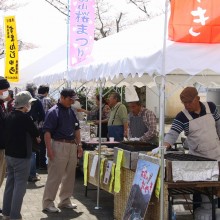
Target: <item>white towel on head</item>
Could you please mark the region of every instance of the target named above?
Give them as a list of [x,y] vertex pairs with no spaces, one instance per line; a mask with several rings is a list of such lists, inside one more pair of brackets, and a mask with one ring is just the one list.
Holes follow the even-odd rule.
[[125,88],[125,98],[126,102],[135,102],[139,101],[139,98],[136,91],[134,86],[128,86],[126,87]]

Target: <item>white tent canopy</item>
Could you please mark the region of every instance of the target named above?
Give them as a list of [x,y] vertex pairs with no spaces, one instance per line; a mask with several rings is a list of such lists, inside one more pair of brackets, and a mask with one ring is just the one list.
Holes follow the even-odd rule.
[[[91,56],[86,60],[75,67],[68,72],[49,72],[37,75],[33,80],[37,83],[42,83],[44,82],[53,83],[64,78],[74,82],[84,82],[93,81],[92,85],[94,86],[94,82],[103,79],[107,80],[106,85],[116,85],[121,81],[121,85],[132,84],[146,84],[153,81],[152,76],[162,75],[163,43],[163,36],[164,16],[159,16],[148,21],[141,22],[128,29],[95,42]],[[196,76],[196,78],[191,80],[189,83],[200,82],[209,86],[213,83],[220,83],[220,77],[217,75],[220,74],[220,64],[219,60],[220,50],[220,44],[199,44],[179,43],[167,40],[166,55],[166,63],[165,74],[168,81],[170,80],[174,83],[178,82],[182,82],[187,79],[189,75]]]

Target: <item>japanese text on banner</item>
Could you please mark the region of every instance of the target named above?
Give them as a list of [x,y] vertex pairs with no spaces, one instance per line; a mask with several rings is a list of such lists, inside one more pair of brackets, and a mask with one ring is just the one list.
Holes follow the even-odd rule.
[[70,66],[73,66],[86,59],[91,53],[93,45],[94,39],[94,27],[95,13],[94,15],[95,0],[71,0],[70,7],[70,30],[69,51],[69,61]]
[[218,0],[171,0],[171,13],[169,23],[169,39],[175,41],[181,42],[196,43],[220,43],[220,1]]
[[19,80],[18,58],[18,45],[16,29],[16,24],[15,17],[13,16],[8,16],[4,18],[5,24],[5,77],[8,81],[13,82],[18,82]]

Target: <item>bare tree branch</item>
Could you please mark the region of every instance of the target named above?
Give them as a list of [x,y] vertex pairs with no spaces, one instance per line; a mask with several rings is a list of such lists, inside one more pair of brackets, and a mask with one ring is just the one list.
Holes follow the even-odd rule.
[[[94,39],[97,40],[106,37],[112,33],[119,32],[122,26],[121,24],[122,20],[123,13],[121,12],[117,18],[112,17],[108,17],[107,14],[109,14],[111,7],[109,4],[108,0],[96,0],[95,20],[95,34]],[[68,16],[68,6],[66,2],[66,0],[44,0],[61,13],[66,16]]]
[[[27,5],[25,4],[21,4],[17,2],[19,1],[4,0],[0,0],[0,11],[5,11],[3,12],[10,10],[14,10],[19,9],[17,8]],[[22,50],[31,49],[36,47],[35,45],[31,43],[23,42],[23,41],[19,39],[18,41],[19,47],[19,51]],[[3,58],[4,58],[5,48],[4,50],[5,45],[4,40],[2,28],[0,28],[0,59]]]
[[123,13],[121,12],[118,19],[116,19],[116,28],[118,33],[120,31],[120,27],[119,27],[121,19],[122,19]]
[[148,0],[129,0],[129,2],[133,4],[140,10],[144,13],[146,14],[147,18],[151,17],[150,16],[150,15],[147,9],[147,5],[148,5],[150,1]]
[[52,0],[44,0],[56,9],[61,13],[65,15],[66,16],[68,16],[68,5],[63,3],[63,2],[59,0],[54,0],[56,1]]
[[16,2],[11,1],[7,0],[0,0],[0,11],[6,11],[10,9],[11,10],[17,9],[19,7],[21,7],[19,6],[21,5]]

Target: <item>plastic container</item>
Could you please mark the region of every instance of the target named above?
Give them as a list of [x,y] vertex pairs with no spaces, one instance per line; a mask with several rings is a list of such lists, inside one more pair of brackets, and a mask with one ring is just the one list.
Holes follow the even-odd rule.
[[[199,207],[201,208],[197,208],[194,213],[195,219],[196,220],[212,220],[212,210],[210,209],[206,209]],[[220,220],[220,209],[217,208],[216,211],[216,220]]]
[[172,220],[176,220],[176,211],[175,213],[174,208],[172,208]]

